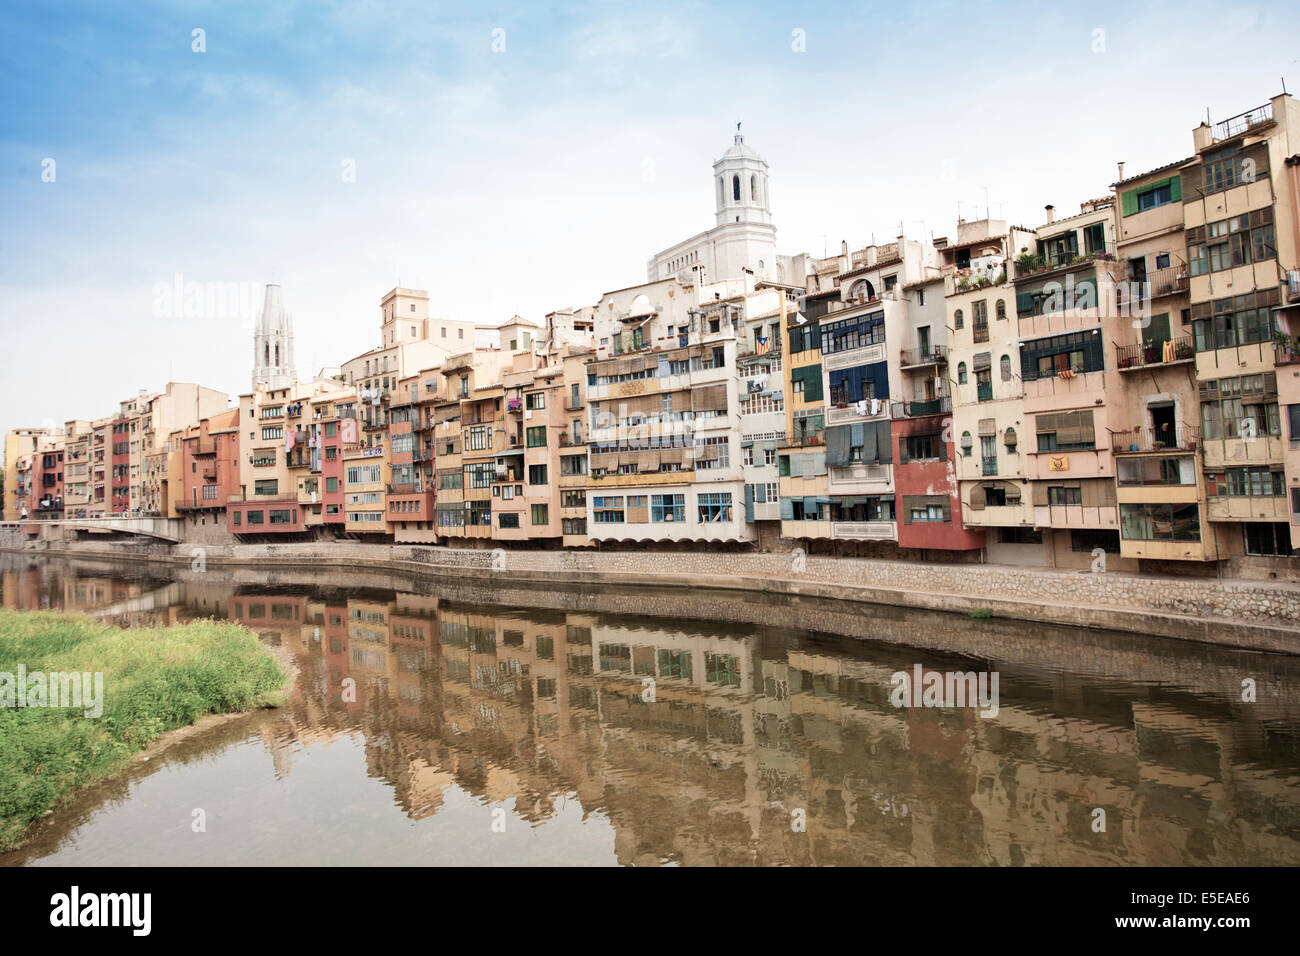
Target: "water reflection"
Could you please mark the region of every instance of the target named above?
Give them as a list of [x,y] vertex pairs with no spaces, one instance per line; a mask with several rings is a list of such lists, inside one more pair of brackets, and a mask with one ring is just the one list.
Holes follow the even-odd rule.
[[[896,709],[889,704],[890,674],[918,663],[944,670],[986,668],[990,663],[899,645],[868,643],[786,628],[463,603],[427,586],[428,593],[328,584],[260,587],[204,575],[180,580],[11,560],[1,577],[5,607],[83,609],[131,627],[212,616],[236,620],[292,653],[301,671],[288,709],[243,720],[199,739],[57,818],[28,851],[6,862],[113,861],[130,845],[138,862],[556,862],[652,865],[801,864],[1300,864],[1300,749],[1295,711],[1300,665],[1288,658],[1186,647],[1158,661],[1166,680],[1103,680],[1090,671],[995,659],[1003,699],[996,719],[981,719],[974,710]],[[162,823],[150,805],[206,798],[241,832],[241,841],[201,846],[180,839],[186,818]],[[1234,700],[1233,689],[1248,672],[1266,688],[1254,706]],[[493,833],[488,813],[506,808],[506,833]],[[1106,832],[1093,832],[1096,807],[1106,811]]]

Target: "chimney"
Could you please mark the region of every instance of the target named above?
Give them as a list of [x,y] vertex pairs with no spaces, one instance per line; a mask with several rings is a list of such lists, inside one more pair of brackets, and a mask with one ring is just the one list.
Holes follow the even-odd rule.
[[1118,164],[1118,181],[1123,181],[1124,177],[1124,168],[1125,164],[1122,160]]
[[1054,205],[1049,204],[1045,206],[1046,218],[1046,223],[1050,224],[1055,221]]

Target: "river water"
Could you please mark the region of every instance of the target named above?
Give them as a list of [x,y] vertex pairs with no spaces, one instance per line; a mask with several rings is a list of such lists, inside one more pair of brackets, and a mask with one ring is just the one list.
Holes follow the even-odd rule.
[[[25,848],[0,859],[7,864],[129,864],[1036,865],[1300,864],[1300,658],[1229,650],[1148,637],[799,600],[608,587],[567,593],[497,584],[408,580],[388,573],[169,571],[0,555],[3,606],[84,612],[129,627],[213,617],[238,621],[293,656],[300,672],[288,707],[230,719],[177,744],[45,820]],[[894,706],[892,675],[922,671],[998,673],[998,708]],[[1243,702],[1243,681],[1253,682],[1256,700]]]

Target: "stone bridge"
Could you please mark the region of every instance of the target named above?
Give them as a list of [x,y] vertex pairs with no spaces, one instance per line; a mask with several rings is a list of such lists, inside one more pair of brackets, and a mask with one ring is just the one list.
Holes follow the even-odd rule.
[[114,517],[44,520],[21,522],[7,522],[0,526],[4,530],[17,530],[28,535],[44,526],[62,528],[72,531],[94,531],[123,533],[153,538],[179,544],[183,539],[182,520],[162,517],[136,516],[132,517]]

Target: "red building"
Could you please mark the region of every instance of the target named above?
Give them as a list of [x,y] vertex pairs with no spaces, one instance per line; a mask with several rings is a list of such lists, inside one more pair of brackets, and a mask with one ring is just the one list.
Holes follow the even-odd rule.
[[183,489],[178,509],[191,513],[192,517],[209,511],[215,518],[226,509],[228,496],[240,492],[238,409],[231,410],[204,420],[180,433]]
[[63,511],[64,477],[64,453],[62,449],[39,452],[33,456],[30,480],[30,491],[29,500],[35,502],[34,515],[43,519],[57,519],[62,517]]
[[120,515],[128,511],[130,504],[130,462],[131,420],[124,417],[112,422],[111,435],[112,442],[110,463],[111,472],[110,510],[112,514]]
[[985,546],[984,530],[968,530],[963,527],[960,490],[955,461],[956,448],[952,440],[950,399],[943,398],[928,402],[896,403],[891,433],[896,449],[895,481],[896,485],[898,544],[900,548],[958,551],[976,550]]

